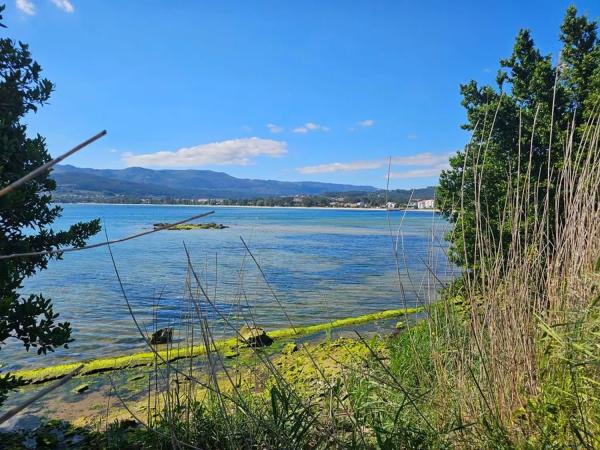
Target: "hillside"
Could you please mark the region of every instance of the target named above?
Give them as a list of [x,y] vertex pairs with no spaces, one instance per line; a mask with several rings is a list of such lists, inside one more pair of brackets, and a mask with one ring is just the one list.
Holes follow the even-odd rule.
[[83,198],[87,199],[116,197],[187,198],[228,198],[233,199],[306,195],[318,195],[331,192],[347,192],[351,191],[372,192],[378,190],[371,186],[362,186],[316,182],[289,182],[270,180],[242,179],[231,176],[225,173],[207,170],[154,170],[135,167],[117,170],[80,168],[69,165],[60,165],[55,168],[51,175],[57,181],[57,190],[53,198],[58,200]]

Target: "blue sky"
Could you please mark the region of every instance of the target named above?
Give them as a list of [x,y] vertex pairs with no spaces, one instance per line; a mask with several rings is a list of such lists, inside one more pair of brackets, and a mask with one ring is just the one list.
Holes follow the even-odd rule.
[[[121,168],[133,165],[155,168],[204,168],[223,171],[238,177],[289,180],[312,180],[386,186],[387,158],[393,157],[391,188],[419,187],[434,184],[448,154],[462,147],[469,137],[460,127],[466,117],[460,104],[459,85],[471,79],[492,83],[501,57],[509,56],[517,30],[529,27],[541,51],[559,54],[558,29],[569,1],[297,1],[224,1],[220,2],[136,0],[6,0],[5,23],[9,28],[0,33],[29,43],[34,56],[57,87],[49,104],[27,119],[30,131],[45,135],[52,154],[56,156],[100,130],[108,129],[108,135],[68,161],[73,165],[101,168]],[[575,2],[580,11],[597,18],[600,8],[596,0]]]

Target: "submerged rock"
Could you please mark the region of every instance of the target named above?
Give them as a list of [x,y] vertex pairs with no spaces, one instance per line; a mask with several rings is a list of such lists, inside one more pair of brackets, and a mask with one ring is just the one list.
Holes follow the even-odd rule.
[[152,334],[151,338],[150,343],[154,345],[159,344],[164,344],[172,342],[173,328],[167,327],[158,330]]
[[267,334],[263,328],[255,326],[243,326],[239,332],[243,343],[249,346],[254,347],[268,346],[273,343],[273,339]]

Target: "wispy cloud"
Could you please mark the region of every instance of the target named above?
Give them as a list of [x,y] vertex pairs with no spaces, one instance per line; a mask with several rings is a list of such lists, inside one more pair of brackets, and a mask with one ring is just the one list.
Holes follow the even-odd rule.
[[28,15],[34,15],[36,11],[35,12],[35,7],[33,3],[29,0],[16,0],[16,6],[19,10]]
[[330,131],[330,128],[325,126],[310,122],[309,122],[304,125],[293,129],[293,132],[296,133],[305,134],[312,131],[323,131],[325,132]]
[[271,133],[276,134],[280,133],[284,131],[284,128],[280,126],[275,125],[275,124],[270,123],[266,125],[268,126],[267,127]]
[[372,119],[365,119],[367,120],[359,121],[357,124],[358,126],[363,127],[370,127],[374,125],[375,123],[376,122]]
[[257,156],[279,157],[287,153],[287,146],[285,142],[252,137],[248,138],[229,140],[183,148],[173,151],[160,151],[153,153],[140,154],[124,153],[122,158],[127,166],[182,167],[191,167],[211,165],[250,165]]
[[296,168],[297,172],[304,174],[314,174],[329,173],[355,171],[377,169],[383,167],[382,161],[355,161],[344,163],[339,162]]
[[418,135],[414,133],[411,133],[407,135],[407,138],[411,140],[415,140],[418,139]]
[[438,164],[434,166],[429,168],[417,169],[409,170],[401,172],[390,172],[389,176],[391,180],[392,179],[402,179],[425,178],[435,177],[439,176],[440,172],[445,169],[448,168],[448,164]]
[[[415,178],[417,173],[422,173],[422,177],[434,176],[438,175],[441,170],[447,167],[449,153],[437,154],[429,152],[424,152],[413,155],[392,157],[391,162],[392,166],[399,167],[419,167],[419,169],[409,170],[405,172],[393,172],[393,178],[402,178],[402,174],[415,174],[415,176],[405,176],[408,178]],[[336,162],[311,166],[298,167],[296,171],[303,174],[317,174],[341,172],[348,172],[379,169],[387,168],[390,161],[389,159],[380,159],[376,160],[368,160],[345,162]]]
[[401,166],[418,166],[435,165],[443,163],[447,163],[449,156],[453,153],[448,153],[436,154],[429,152],[424,152],[413,155],[396,157],[392,157],[392,165]]
[[51,0],[54,5],[60,9],[67,13],[73,13],[74,11],[74,7],[71,2],[70,0]]

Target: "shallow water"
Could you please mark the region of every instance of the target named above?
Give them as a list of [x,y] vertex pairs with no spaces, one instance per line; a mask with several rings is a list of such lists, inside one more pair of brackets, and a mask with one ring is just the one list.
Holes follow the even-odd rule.
[[[217,336],[233,333],[224,325],[223,316],[235,323],[240,317],[251,318],[267,329],[288,327],[292,323],[300,325],[418,304],[428,299],[434,286],[428,272],[432,270],[442,280],[449,279],[453,269],[446,261],[442,237],[448,224],[434,212],[398,212],[324,209],[205,207],[130,205],[89,205],[64,205],[64,213],[55,228],[62,229],[75,222],[100,217],[110,240],[149,230],[155,222],[174,222],[202,212],[214,210],[215,214],[202,220],[226,224],[229,228],[221,230],[164,231],[112,246],[117,268],[133,310],[143,327],[152,330],[155,309],[157,326],[172,325],[184,334],[193,310],[186,287],[187,264],[184,243],[188,248],[195,268],[208,295],[218,308],[216,312],[204,302],[201,306]],[[50,263],[49,268],[26,281],[22,294],[42,292],[52,299],[61,319],[72,323],[75,340],[68,350],[61,349],[43,358],[11,342],[3,347],[0,355],[6,369],[33,367],[100,356],[117,355],[143,349],[145,345],[128,311],[107,247],[63,255],[64,260]],[[244,239],[263,270],[269,285],[245,250],[240,238]],[[102,232],[90,242],[99,242],[106,239]],[[399,258],[394,257],[394,244],[399,248]]]

